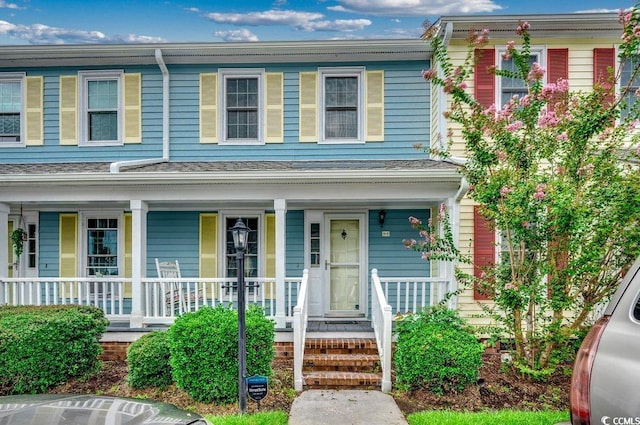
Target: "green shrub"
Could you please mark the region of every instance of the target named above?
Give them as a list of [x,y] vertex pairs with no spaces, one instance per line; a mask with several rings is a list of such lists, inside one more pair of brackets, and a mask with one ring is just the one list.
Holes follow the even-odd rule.
[[[197,401],[225,403],[237,400],[238,392],[238,320],[237,311],[220,306],[215,308],[203,308],[195,312],[179,316],[168,331],[170,351],[170,362],[175,383]],[[273,322],[267,319],[259,308],[252,307],[246,311],[246,330],[247,376],[257,375],[270,375],[274,351],[273,347],[275,331]]]
[[98,357],[101,352],[99,340],[106,329],[107,322],[102,311],[96,307],[68,305],[57,306],[0,307],[0,395],[44,392],[50,387],[64,382],[70,378],[87,375],[98,370],[101,365]]
[[397,347],[394,360],[397,377],[396,382],[402,387],[409,389],[425,387],[438,395],[448,391],[458,391],[475,382],[478,377],[478,371],[481,366],[484,348],[473,334],[464,321],[455,311],[440,307],[426,308],[421,314],[409,316],[397,322]]
[[167,331],[156,331],[144,335],[130,345],[127,351],[128,374],[127,379],[128,384],[133,388],[159,387],[161,388],[169,386],[172,382],[171,368],[169,362],[170,354]]

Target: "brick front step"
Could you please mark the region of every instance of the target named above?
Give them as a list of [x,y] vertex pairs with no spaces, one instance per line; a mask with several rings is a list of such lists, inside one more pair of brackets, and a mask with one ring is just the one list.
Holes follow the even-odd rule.
[[317,372],[304,373],[304,380],[305,386],[309,389],[352,389],[356,388],[361,389],[379,389],[381,382],[381,375],[372,373],[352,372],[322,371]]
[[363,338],[329,338],[325,339],[321,338],[312,338],[306,340],[305,349],[305,354],[313,355],[314,354],[377,354],[377,345],[375,339]]
[[332,371],[355,372],[374,372],[379,366],[379,356],[376,354],[315,354],[311,355],[305,355],[303,366],[303,371]]

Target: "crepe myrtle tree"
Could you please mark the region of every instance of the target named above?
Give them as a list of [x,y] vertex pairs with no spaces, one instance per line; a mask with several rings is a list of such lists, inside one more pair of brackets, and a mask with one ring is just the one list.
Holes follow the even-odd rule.
[[[495,229],[501,254],[495,263],[472,275],[458,267],[456,275],[461,287],[475,287],[494,301],[482,304],[496,325],[492,329],[497,337],[513,339],[515,366],[521,371],[541,378],[554,370],[566,347],[590,325],[592,312],[608,300],[619,284],[629,266],[640,253],[640,147],[638,143],[638,113],[640,102],[633,102],[638,93],[629,93],[629,87],[620,86],[620,74],[611,69],[608,80],[588,92],[570,91],[568,82],[563,80],[544,82],[545,70],[537,63],[530,64],[530,35],[528,22],[518,22],[516,30],[519,42],[508,42],[504,56],[513,58],[515,70],[491,69],[495,75],[523,80],[529,92],[521,97],[514,96],[502,107],[484,107],[467,91],[465,81],[471,79],[475,64],[474,50],[488,43],[488,30],[473,32],[468,39],[468,55],[459,67],[452,63],[436,27],[425,29],[424,37],[432,46],[436,68],[423,71],[424,78],[448,93],[451,101],[446,116],[458,126],[446,136],[450,146],[456,136],[465,142],[467,157],[460,170],[471,186],[467,195],[480,206],[481,213]],[[412,216],[411,224],[419,233],[418,240],[407,240],[404,245],[422,253],[423,258],[433,258],[471,264],[473,259],[457,250],[450,230],[431,222],[424,224]],[[638,76],[637,56],[640,43],[640,14],[637,3],[634,8],[619,12],[623,30],[619,56],[624,67],[633,62],[630,83]],[[436,221],[447,223],[446,212],[442,207]],[[450,156],[449,148],[431,153],[445,158]]]

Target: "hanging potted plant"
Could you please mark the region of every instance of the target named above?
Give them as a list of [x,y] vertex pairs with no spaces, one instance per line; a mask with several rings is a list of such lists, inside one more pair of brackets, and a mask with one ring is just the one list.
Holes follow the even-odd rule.
[[21,228],[18,228],[13,231],[11,235],[14,253],[15,255],[15,262],[17,263],[20,257],[23,252],[23,245],[27,238],[27,234],[25,230]]

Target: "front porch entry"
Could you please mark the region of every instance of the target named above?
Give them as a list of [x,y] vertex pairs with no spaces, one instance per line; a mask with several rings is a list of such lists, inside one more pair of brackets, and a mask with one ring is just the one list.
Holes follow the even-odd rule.
[[367,212],[341,212],[305,211],[305,268],[309,270],[309,292],[308,299],[310,320],[325,318],[330,319],[351,318],[349,319],[365,318],[367,310],[366,284],[367,274]]

